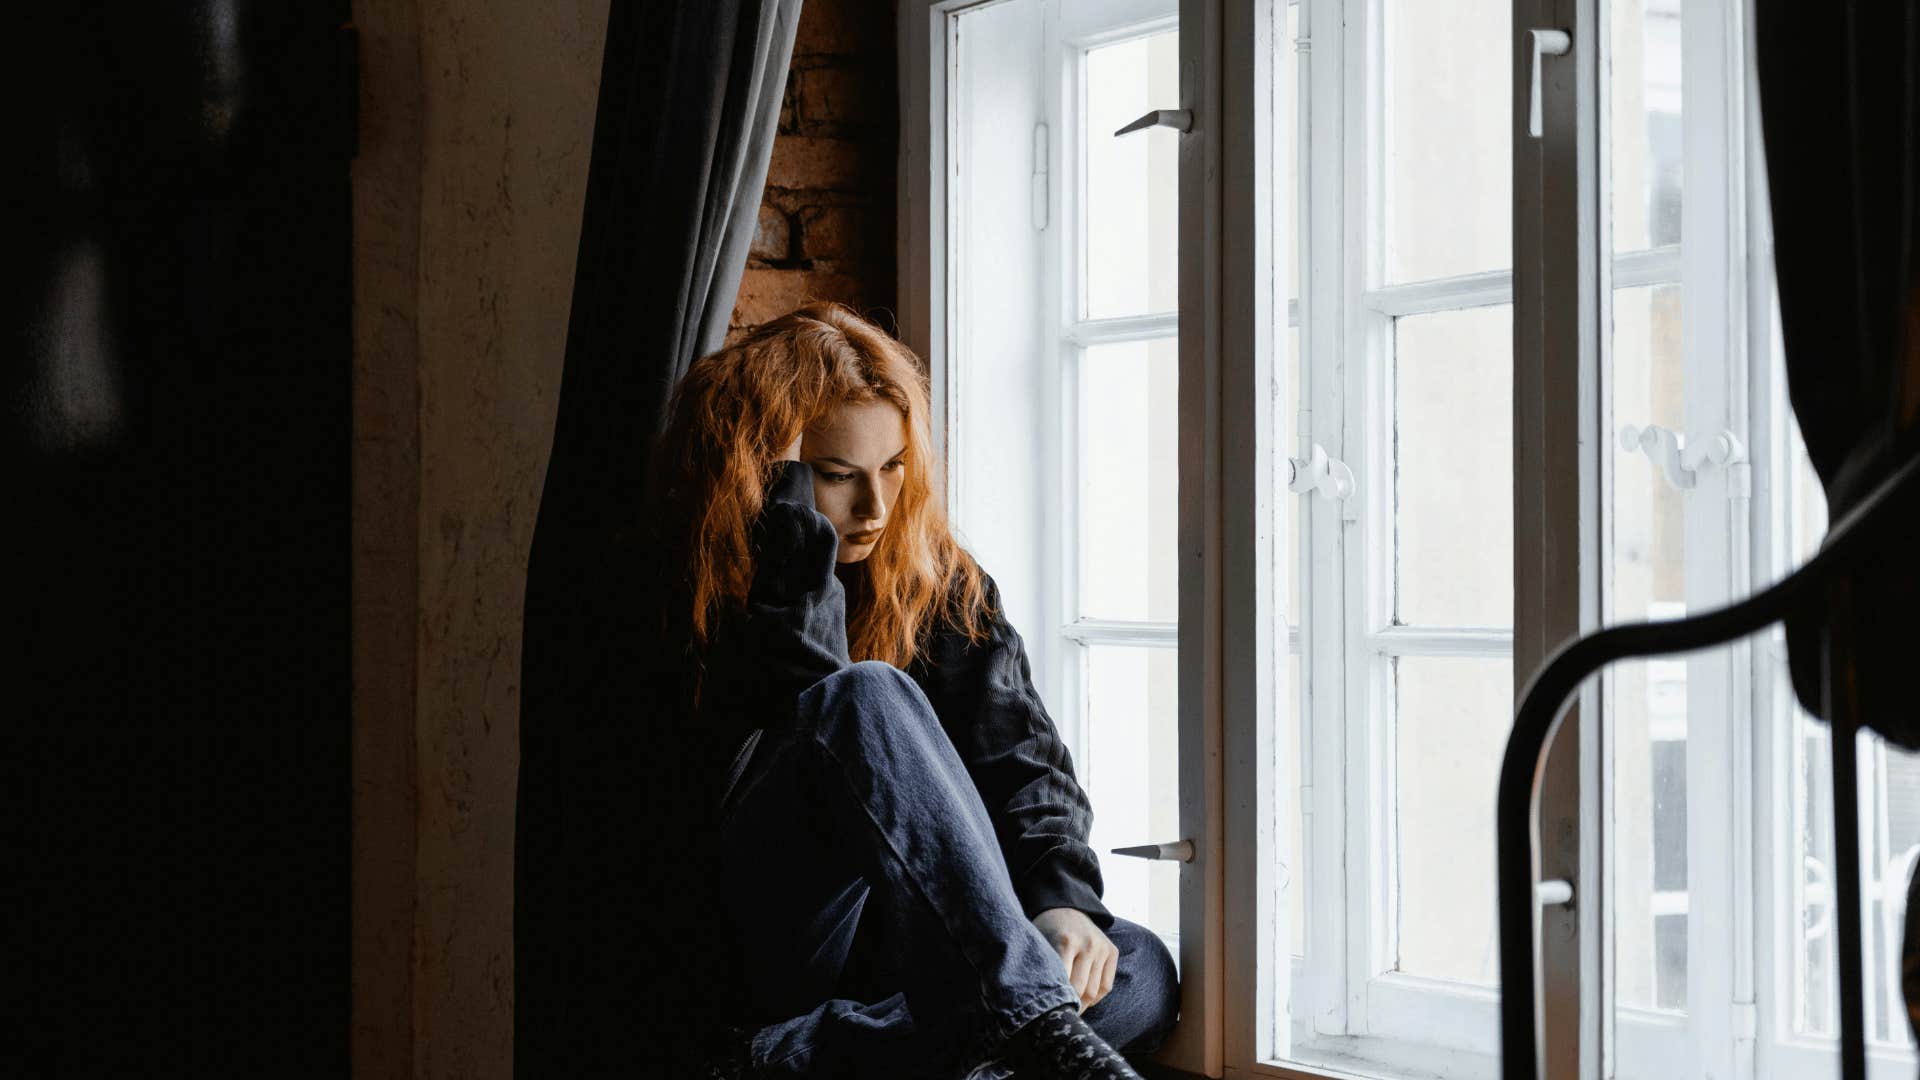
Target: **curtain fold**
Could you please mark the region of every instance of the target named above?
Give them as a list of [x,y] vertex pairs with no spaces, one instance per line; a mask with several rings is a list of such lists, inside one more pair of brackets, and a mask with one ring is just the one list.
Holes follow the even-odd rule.
[[[530,554],[522,654],[521,762],[516,809],[516,1068],[521,1076],[592,1075],[640,1071],[661,1059],[656,1018],[639,1014],[650,1005],[646,950],[662,939],[632,926],[648,913],[607,911],[608,896],[640,897],[651,883],[620,878],[608,856],[654,822],[632,817],[643,793],[624,790],[610,763],[644,751],[609,720],[599,684],[618,660],[605,655],[606,543],[637,511],[649,450],[663,424],[670,391],[692,361],[723,343],[757,219],[800,12],[800,0],[703,0],[699,3],[614,1],[610,13],[555,433]],[[660,887],[671,888],[672,860],[662,860]]]
[[[1920,13],[1913,4],[1841,3],[1813,14],[1793,0],[1756,0],[1756,44],[1782,333],[1791,399],[1811,460],[1828,498],[1830,520],[1844,515],[1898,464],[1920,450]],[[1920,749],[1920,714],[1911,685],[1916,637],[1907,626],[1920,602],[1915,521],[1847,577],[1820,608],[1787,620],[1789,655],[1796,695],[1810,712],[1822,716],[1820,629],[1834,626],[1834,670],[1856,703],[1856,716],[1897,745]]]

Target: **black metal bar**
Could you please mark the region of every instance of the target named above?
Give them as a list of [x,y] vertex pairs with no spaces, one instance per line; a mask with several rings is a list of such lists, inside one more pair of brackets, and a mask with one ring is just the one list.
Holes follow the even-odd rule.
[[1545,1070],[1540,1039],[1539,919],[1535,892],[1538,869],[1537,807],[1540,770],[1570,698],[1587,677],[1616,660],[1692,651],[1721,644],[1758,631],[1821,598],[1820,593],[1920,495],[1920,456],[1905,462],[1829,532],[1826,544],[1800,569],[1759,594],[1731,605],[1680,620],[1619,625],[1579,638],[1561,647],[1530,681],[1516,714],[1499,780],[1497,824],[1503,1075],[1507,1080],[1538,1080]]
[[1862,916],[1860,878],[1860,830],[1858,813],[1856,721],[1851,694],[1844,692],[1832,666],[1833,638],[1838,629],[1828,625],[1821,634],[1823,711],[1829,716],[1834,824],[1833,914],[1836,931],[1837,988],[1842,1080],[1865,1080],[1865,1041]]

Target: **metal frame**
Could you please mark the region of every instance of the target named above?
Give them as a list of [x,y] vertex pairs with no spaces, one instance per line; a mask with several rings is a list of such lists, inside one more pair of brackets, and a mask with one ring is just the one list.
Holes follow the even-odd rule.
[[[1621,659],[1685,652],[1723,644],[1756,632],[1797,612],[1819,610],[1829,587],[1920,500],[1920,456],[1902,465],[1829,532],[1825,547],[1797,571],[1759,595],[1682,621],[1616,625],[1561,647],[1529,685],[1518,709],[1502,770],[1498,798],[1499,908],[1501,941],[1503,1074],[1509,1080],[1528,1080],[1549,1074],[1539,1031],[1545,1013],[1540,992],[1540,823],[1537,810],[1544,761],[1560,728],[1569,700],[1588,676]],[[1866,1076],[1859,891],[1859,835],[1854,737],[1860,726],[1850,701],[1833,695],[1830,636],[1847,628],[1830,625],[1823,636],[1823,673],[1828,699],[1824,709],[1833,725],[1833,776],[1836,826],[1835,911],[1839,936],[1842,1077],[1863,1080]]]

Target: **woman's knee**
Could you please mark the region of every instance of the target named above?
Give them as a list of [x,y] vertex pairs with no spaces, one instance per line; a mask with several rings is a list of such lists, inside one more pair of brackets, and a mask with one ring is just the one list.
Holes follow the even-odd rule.
[[1147,1020],[1146,1028],[1129,1048],[1145,1052],[1157,1048],[1177,1019],[1180,1001],[1179,978],[1172,955],[1159,935],[1137,923],[1118,917],[1106,933],[1120,951],[1119,965],[1127,973],[1128,993]]
[[896,732],[920,718],[937,728],[939,722],[919,686],[903,670],[881,661],[870,660],[854,663],[819,681],[802,693],[797,704],[801,726],[824,730],[883,723]]

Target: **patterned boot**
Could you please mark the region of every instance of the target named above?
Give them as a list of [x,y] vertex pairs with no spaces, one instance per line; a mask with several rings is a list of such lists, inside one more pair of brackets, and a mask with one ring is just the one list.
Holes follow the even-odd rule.
[[1086,1024],[1075,1005],[1065,1004],[1043,1013],[1014,1033],[1000,1054],[1019,1080],[1143,1080],[1140,1076],[1117,1052]]

